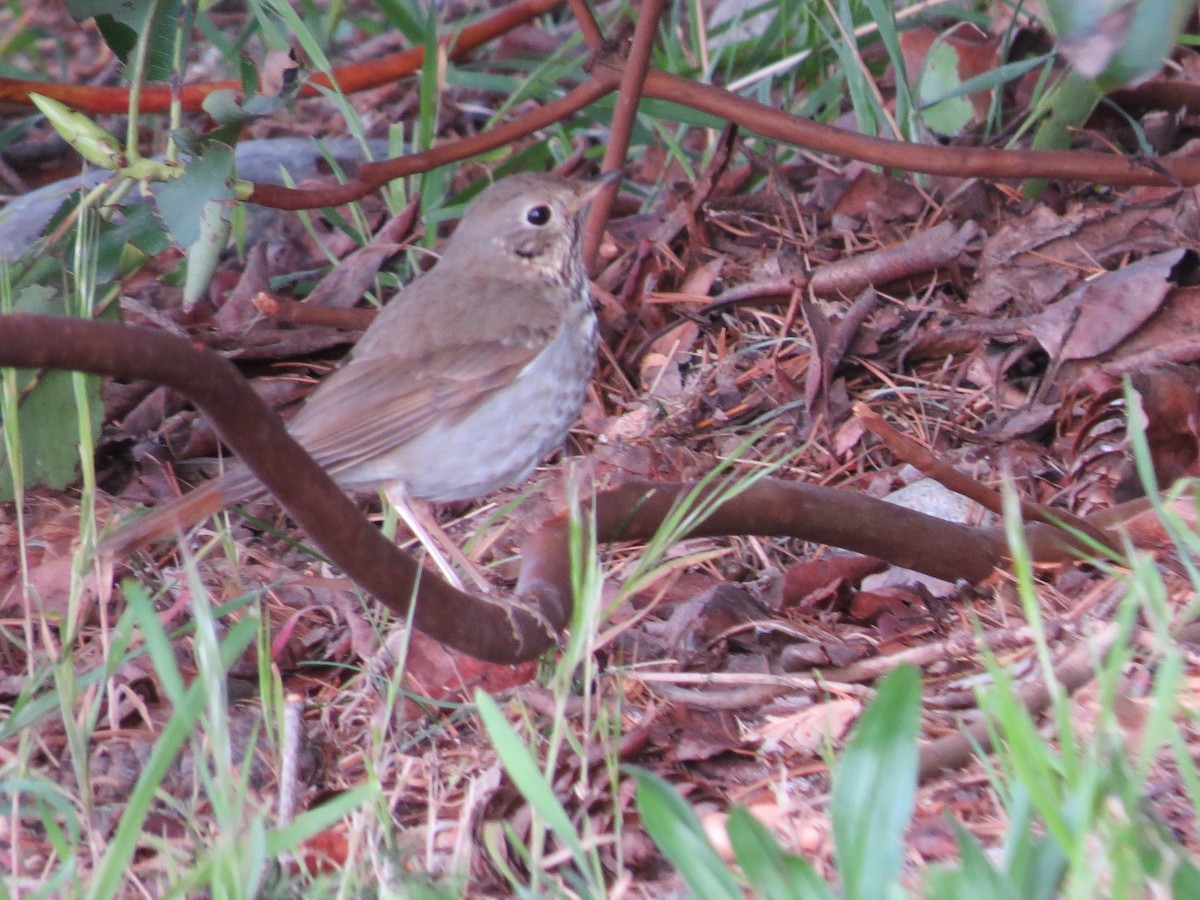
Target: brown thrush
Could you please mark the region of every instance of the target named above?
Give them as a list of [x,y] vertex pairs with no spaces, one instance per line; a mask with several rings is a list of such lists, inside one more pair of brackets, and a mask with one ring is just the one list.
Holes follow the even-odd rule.
[[[344,364],[318,387],[287,426],[293,435],[341,486],[356,489],[382,487],[420,537],[408,500],[443,502],[475,498],[523,479],[549,451],[561,445],[580,410],[595,362],[597,327],[580,250],[581,210],[608,179],[587,183],[546,174],[523,173],[502,180],[485,189],[469,207],[437,264],[402,290],[377,316]],[[198,489],[122,529],[107,541],[104,549],[118,554],[173,534],[231,504],[260,497],[265,490],[246,467],[237,466]]]

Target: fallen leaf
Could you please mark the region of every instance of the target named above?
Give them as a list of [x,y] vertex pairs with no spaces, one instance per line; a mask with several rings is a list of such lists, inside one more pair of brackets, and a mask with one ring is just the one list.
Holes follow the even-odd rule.
[[862,703],[855,699],[838,699],[816,705],[785,717],[770,717],[764,725],[757,729],[757,735],[762,741],[761,751],[768,753],[784,753],[797,756],[817,756],[827,743],[837,744],[845,735],[851,725],[861,713]]
[[[1164,366],[1132,376],[1132,385],[1140,394],[1146,423],[1145,434],[1158,487],[1164,490],[1181,478],[1200,474],[1200,371],[1184,366]],[[1124,501],[1144,494],[1138,475],[1131,468],[1116,488],[1117,499]]]
[[1037,340],[1050,356],[1061,361],[1094,357],[1114,347],[1135,331],[1157,311],[1178,278],[1196,265],[1196,255],[1190,250],[1177,249],[1155,255],[1100,276],[1039,314],[1028,317],[1026,323]]

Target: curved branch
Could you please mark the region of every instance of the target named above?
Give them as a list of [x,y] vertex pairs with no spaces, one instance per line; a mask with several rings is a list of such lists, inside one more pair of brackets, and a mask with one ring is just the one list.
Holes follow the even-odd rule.
[[[647,0],[641,6],[630,52],[623,69],[601,168],[604,173],[618,171],[624,166],[642,93],[642,87],[649,65],[660,22],[665,6],[665,0]],[[591,205],[582,235],[582,253],[586,269],[593,270],[602,240],[604,228],[610,217],[611,206],[620,187],[617,180],[601,190]]]
[[[69,369],[165,384],[185,394],[211,417],[222,437],[336,565],[364,589],[402,616],[415,601],[414,625],[434,638],[481,659],[508,664],[532,658],[549,648],[569,621],[573,604],[567,517],[555,517],[525,540],[515,599],[467,595],[426,572],[370,524],[324,471],[294,439],[228,360],[187,340],[157,330],[70,318],[14,314],[0,316],[0,366]],[[1007,560],[1004,530],[973,528],[930,517],[860,494],[820,486],[763,479],[723,503],[687,536],[745,534],[791,536],[862,552],[942,578],[982,581]],[[643,539],[655,534],[680,500],[698,489],[693,484],[631,483],[595,498],[597,535],[601,542]],[[1068,535],[1040,523],[1031,523],[1026,533],[1036,561],[1067,560],[1078,546]],[[699,493],[711,495],[726,488],[718,484]]]
[[[890,168],[955,177],[1016,179],[1050,178],[1118,185],[1190,185],[1200,183],[1200,159],[1170,158],[1143,159],[1083,151],[1038,151],[951,147],[910,143],[866,136],[800,118],[721,89],[652,69],[647,72],[641,88],[645,96],[669,101],[719,117],[769,139]],[[355,201],[393,179],[421,172],[491,150],[559,121],[620,87],[623,70],[609,61],[595,64],[591,77],[564,96],[487,133],[444,144],[424,152],[365,165],[355,181],[323,188],[291,189],[275,185],[255,185],[249,201],[282,209],[304,209]]]
[[[1192,185],[1200,182],[1200,160],[1176,158],[1144,159],[1082,151],[1035,151],[956,147],[910,143],[870,137],[803,119],[721,89],[652,69],[645,78],[644,95],[670,101],[729,120],[763,137],[888,168],[965,178],[981,177],[1022,180],[1034,177],[1092,181],[1110,185]],[[608,66],[600,64],[593,74],[593,78]]]
[[[1192,185],[1200,182],[1200,160],[1166,158],[1146,159],[1081,151],[1030,151],[915,144],[865,136],[800,118],[725,90],[652,69],[642,79],[642,94],[714,115],[766,138],[885,167],[965,178],[1056,178],[1116,185]],[[261,205],[292,210],[336,205],[357,200],[393,179],[425,171],[497,148],[564,118],[620,87],[624,70],[620,64],[602,60],[595,64],[590,78],[561,98],[485,134],[450,142],[425,152],[366,165],[354,181],[322,188],[290,189],[274,185],[255,185],[248,200]],[[79,109],[97,112],[125,112],[128,96],[125,88],[96,88],[0,78],[0,101],[27,103],[29,92],[42,93]],[[446,40],[454,60],[521,23],[558,6],[562,0],[519,0],[486,20],[468,26]],[[333,75],[343,90],[353,93],[416,72],[423,62],[423,47],[382,59],[343,67]],[[197,109],[204,98],[215,90],[241,88],[236,81],[183,86],[182,97],[186,109]],[[167,85],[147,85],[142,97],[145,112],[164,111],[171,100]],[[328,85],[328,80],[318,74],[301,95],[316,94],[315,85]],[[598,37],[588,33],[589,44]]]
[[601,49],[605,41],[603,34],[587,0],[566,0],[579,26],[585,42],[589,49],[595,52]]
[[563,96],[518,119],[500,125],[488,132],[444,144],[427,151],[362,165],[357,178],[344,184],[334,184],[327,187],[302,189],[288,188],[281,185],[257,184],[248,198],[249,202],[280,209],[295,210],[338,205],[359,199],[394,179],[426,171],[500,147],[556,122],[599,99],[616,88],[620,77],[591,78]]
[[[129,89],[124,87],[101,87],[7,78],[0,78],[0,101],[30,106],[29,93],[39,93],[86,113],[128,113]],[[452,60],[459,60],[476,48],[561,5],[565,0],[515,0],[484,20],[471,24],[442,39]],[[335,70],[332,77],[344,93],[351,93],[377,87],[419,71],[424,61],[424,47],[417,47],[381,58],[348,65]],[[240,80],[183,85],[180,100],[185,111],[198,111],[207,95],[222,90],[242,90]],[[170,86],[165,84],[148,84],[143,87],[138,105],[142,113],[162,113],[168,111],[172,99]],[[300,97],[320,96],[319,87],[330,88],[331,80],[323,73],[317,73],[301,90]]]
[[[945,580],[980,583],[1009,561],[1005,529],[973,527],[946,521],[858,493],[816,485],[763,478],[716,508],[710,516],[681,537],[748,535],[792,537],[859,552]],[[598,543],[652,538],[680,501],[698,489],[696,483],[631,482],[594,498]],[[568,523],[564,514],[549,520],[527,538],[522,547],[522,568],[517,587],[518,596],[534,597],[543,608],[570,608],[571,579]],[[1036,521],[1025,526],[1026,537],[1033,559],[1040,563],[1063,563],[1088,552],[1088,546],[1064,531]],[[726,490],[726,485],[718,484],[700,492],[700,498]]]
[[191,341],[153,329],[60,317],[13,314],[0,316],[0,366],[67,369],[165,384],[186,395],[210,416],[222,437],[338,567],[363,588],[403,617],[414,602],[413,625],[436,639],[476,657],[495,662],[512,662],[535,657],[551,646],[569,618],[564,609],[533,610],[512,605],[502,599],[467,595],[423,570],[367,520],[328,475],[289,434],[281,420],[263,402],[231,362]]

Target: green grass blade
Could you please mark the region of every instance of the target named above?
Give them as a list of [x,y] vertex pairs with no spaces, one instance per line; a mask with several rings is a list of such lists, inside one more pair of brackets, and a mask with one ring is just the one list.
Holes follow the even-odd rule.
[[586,854],[577,832],[551,786],[537,765],[534,759],[491,696],[480,690],[476,690],[474,697],[479,713],[491,740],[506,770],[520,792],[576,857],[582,860]]
[[[183,744],[193,734],[195,725],[206,707],[205,682],[198,678],[181,696],[160,735],[129,798],[125,811],[88,887],[86,897],[90,900],[115,896],[142,836],[142,829],[156,792]],[[137,586],[130,585],[127,597],[137,619],[147,634],[147,642],[170,646],[147,594]],[[254,638],[258,623],[248,617],[230,628],[221,647],[222,662],[227,666],[242,653]],[[157,671],[161,679],[176,666],[172,657],[166,669]],[[151,652],[156,664],[160,660]]]
[[295,851],[302,843],[331,826],[378,796],[380,789],[378,782],[372,780],[338,795],[317,807],[300,814],[288,825],[268,831],[266,837],[266,851],[269,856],[277,856],[283,853]]
[[627,771],[637,780],[636,804],[646,830],[696,895],[707,900],[741,899],[744,895],[729,869],[708,840],[693,810],[666,781],[646,770],[628,766]]
[[734,807],[730,811],[726,827],[736,859],[756,895],[771,900],[789,900],[798,896],[815,900],[834,900],[835,894],[808,862],[793,854],[785,852],[768,829],[743,807]]
[[920,708],[920,672],[909,664],[896,669],[878,688],[877,695],[859,720],[835,771],[832,795],[832,819],[838,865],[846,900],[876,900],[888,895],[901,869],[904,855],[904,832],[913,812],[918,758],[917,742]]

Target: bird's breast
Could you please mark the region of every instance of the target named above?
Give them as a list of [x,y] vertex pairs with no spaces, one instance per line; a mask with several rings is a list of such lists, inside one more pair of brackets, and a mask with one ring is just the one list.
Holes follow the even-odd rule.
[[356,468],[356,475],[367,481],[400,481],[411,497],[437,502],[471,499],[523,480],[549,452],[560,447],[580,412],[594,368],[598,341],[598,325],[585,289],[565,300],[560,327],[544,348],[510,383],[498,389],[467,415],[455,421],[434,426],[381,458]]

